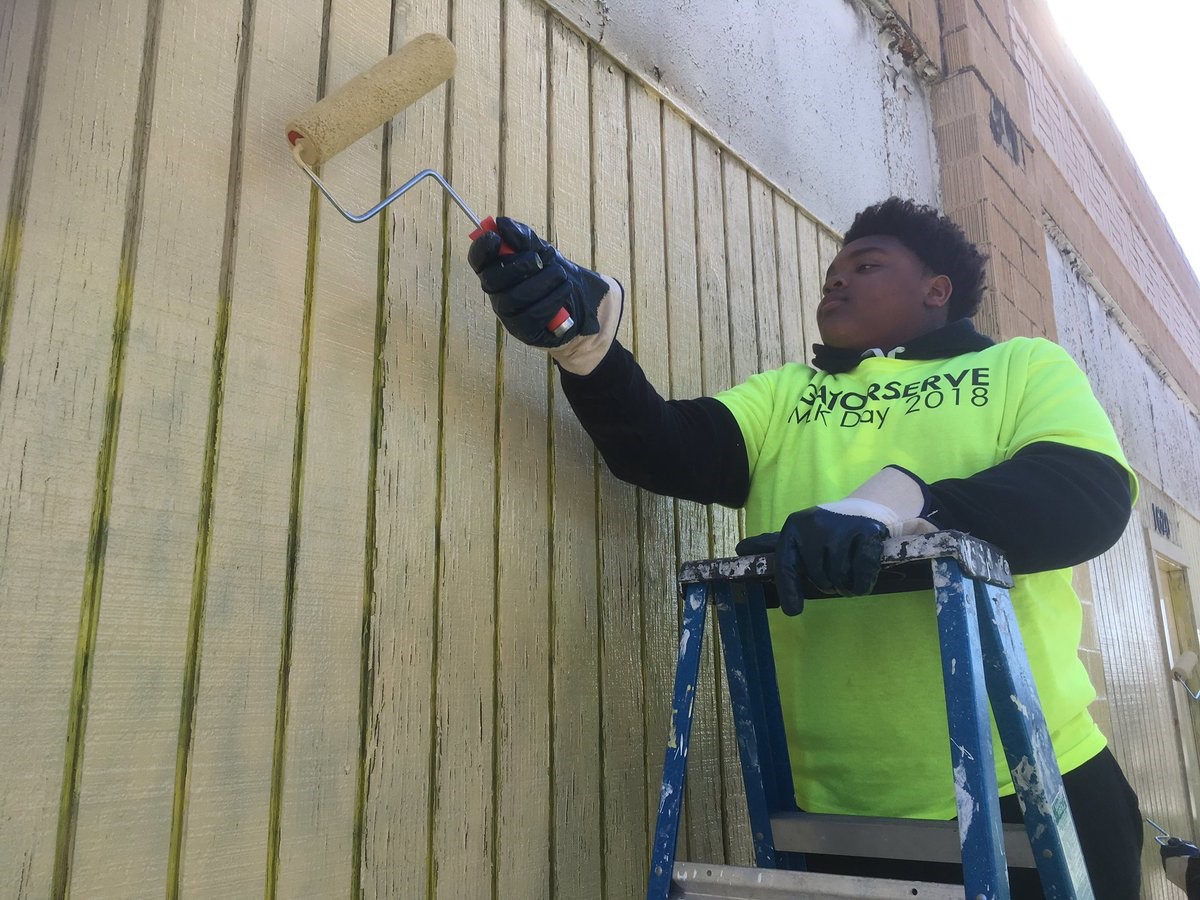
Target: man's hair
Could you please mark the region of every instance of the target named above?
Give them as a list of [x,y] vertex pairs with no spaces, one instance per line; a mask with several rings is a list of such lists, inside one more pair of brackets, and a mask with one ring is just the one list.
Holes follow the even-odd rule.
[[949,321],[970,317],[977,311],[981,302],[984,282],[984,266],[987,259],[967,237],[959,226],[933,208],[893,196],[858,213],[844,238],[843,245],[867,236],[884,235],[895,237],[915,254],[926,267],[937,275],[946,275],[954,287],[948,304]]

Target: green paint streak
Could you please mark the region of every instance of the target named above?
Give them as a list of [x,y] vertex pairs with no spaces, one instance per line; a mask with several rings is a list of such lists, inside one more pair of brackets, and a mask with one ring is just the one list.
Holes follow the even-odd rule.
[[[550,712],[548,724],[548,757],[549,811],[548,848],[549,896],[558,897],[557,847],[557,820],[556,711],[555,677],[556,655],[555,587],[556,553],[554,522],[555,516],[555,472],[556,462],[554,432],[555,410],[554,365],[548,354],[546,359],[547,423],[546,471],[547,475],[547,570],[549,574],[547,595],[548,705]],[[552,221],[554,176],[554,77],[548,77],[546,83],[546,111],[547,159],[546,174],[547,222]],[[543,24],[545,37],[544,64],[546,73],[553,73],[553,27],[556,17],[552,10],[546,9]]]
[[[498,320],[495,324],[495,383],[493,439],[493,619],[493,677],[491,753],[492,798],[490,824],[491,839],[491,899],[499,900],[500,864],[502,857],[500,822],[500,732],[503,701],[500,688],[501,668],[500,634],[501,584],[500,555],[501,551],[502,449],[501,431],[504,397],[504,331]],[[500,100],[497,146],[501,146],[508,124],[508,45],[509,37],[507,0],[498,0],[500,61],[497,89]],[[503,209],[506,198],[504,187],[508,172],[505,158],[502,152],[498,161],[497,182],[498,186],[497,209]]]
[[[438,387],[438,415],[434,542],[434,576],[431,616],[431,633],[433,637],[430,674],[430,738],[427,777],[430,798],[427,813],[426,896],[431,900],[436,895],[438,870],[435,842],[435,828],[438,809],[438,794],[437,761],[439,745],[438,710],[438,684],[440,660],[440,614],[443,556],[442,528],[446,487],[445,456],[446,437],[445,432],[446,384],[450,320],[450,280],[451,260],[449,227],[450,199],[443,193],[442,215],[443,237],[441,276],[441,312],[439,338]],[[455,80],[451,79],[447,86],[443,131],[443,148],[451,147],[453,134],[452,122],[456,99]],[[447,38],[455,40],[455,0],[447,0]],[[453,183],[452,159],[445,148],[443,155],[444,174]]]
[[178,900],[181,890],[183,845],[190,792],[190,767],[201,666],[215,487],[219,456],[228,341],[232,300],[231,296],[236,246],[238,210],[240,206],[244,117],[249,75],[250,48],[253,44],[254,0],[244,0],[239,36],[238,71],[235,93],[228,184],[211,374],[204,460],[202,474],[184,673],[177,744],[166,891],[168,900]]
[[[596,622],[595,669],[598,674],[596,703],[598,747],[597,757],[599,773],[598,786],[598,820],[600,857],[600,895],[608,898],[607,867],[603,862],[608,858],[609,844],[606,787],[608,755],[606,751],[605,707],[606,653],[603,577],[605,545],[604,534],[605,512],[601,488],[602,476],[599,452],[593,447],[592,460],[594,507],[594,528],[599,539],[595,554],[595,584]],[[589,41],[587,45],[587,120],[589,124],[589,169],[589,221],[591,225],[591,266],[596,269],[598,238],[596,231],[597,201],[595,173],[598,169],[597,142],[594,138],[595,114],[593,73],[596,62],[595,46]]]
[[[440,633],[440,605],[443,561],[442,534],[445,491],[445,384],[447,372],[448,338],[450,323],[449,303],[450,245],[448,228],[444,228],[442,270],[442,311],[440,327],[438,377],[438,423],[435,507],[437,513],[434,528],[434,584],[431,618],[431,632],[433,636],[430,678],[430,741],[427,778],[430,794],[427,823],[427,897],[434,898],[437,882],[437,858],[435,852],[435,831],[438,797],[437,759],[439,743],[438,714],[438,692]],[[443,222],[448,222],[449,202],[448,197],[443,204]],[[453,105],[447,102],[447,130],[449,130],[449,112]]]
[[[377,295],[372,392],[371,439],[369,452],[364,560],[363,602],[360,658],[359,737],[355,810],[353,823],[350,897],[356,899],[363,896],[364,841],[365,821],[369,790],[369,748],[375,680],[372,652],[375,583],[374,576],[377,563],[377,498],[379,451],[381,446],[384,420],[384,375],[383,357],[387,334],[387,289],[389,277],[389,251],[391,243],[390,216],[380,216],[377,258]],[[383,143],[381,189],[386,193],[390,180],[389,162],[391,125],[385,127]]]
[[[301,515],[303,503],[303,480],[306,444],[306,417],[319,234],[319,211],[322,198],[313,184],[309,192],[308,236],[294,437],[281,634],[268,829],[267,866],[264,896],[269,900],[274,900],[278,889],[283,806],[290,679],[297,586],[298,559],[301,539]],[[316,91],[318,99],[325,95],[327,88],[331,10],[331,0],[324,0]]]
[[230,298],[222,295],[218,303],[218,315],[214,345],[205,457],[203,470],[185,658],[184,681],[180,707],[166,893],[169,900],[178,900],[182,875],[182,849],[190,787],[190,758],[192,749],[202,653],[207,584],[207,570],[211,541],[214,494],[221,428],[226,352],[230,312]]
[[303,480],[306,444],[306,422],[317,249],[319,237],[319,206],[321,199],[314,184],[310,189],[307,256],[294,437],[282,623],[269,814],[268,847],[265,898],[275,899],[278,886],[284,779],[286,763],[286,744],[290,679],[297,586],[298,559],[301,539],[301,514],[303,503]]
[[20,258],[25,216],[32,179],[31,169],[35,151],[46,73],[51,15],[55,5],[53,0],[45,0],[38,8],[31,54],[31,62],[22,109],[3,241],[0,245],[0,384],[3,380],[13,310],[16,274]]
[[[23,202],[19,213],[10,214],[6,222],[3,238],[3,242],[0,246],[0,383],[2,383],[5,369],[6,354],[11,324],[15,286],[16,271],[19,262],[23,230]],[[15,198],[10,204],[10,209],[15,209],[18,205]],[[14,194],[17,187],[14,182]]]
[[491,755],[492,801],[490,821],[492,838],[490,859],[491,869],[491,898],[499,900],[499,869],[501,857],[501,835],[499,822],[500,746],[500,725],[502,705],[500,686],[501,663],[500,640],[501,580],[500,554],[502,477],[501,462],[502,452],[501,429],[504,395],[504,332],[497,320],[495,328],[496,356],[494,404],[493,489],[493,628],[492,729]]
[[55,899],[69,896],[88,710],[103,583],[104,566],[111,509],[125,369],[142,214],[143,193],[149,138],[149,124],[153,107],[157,51],[161,29],[161,0],[152,0],[148,5],[142,52],[142,62],[130,150],[130,166],[118,276],[102,435],[97,457],[96,480],[87,551],[66,740],[51,891]]
[[86,560],[67,735],[67,742],[58,821],[52,889],[53,897],[69,897],[70,875],[76,827],[86,725],[102,591],[104,568],[123,388],[125,359],[132,305],[132,282],[123,276],[118,286],[104,418],[104,429],[97,461],[96,484]]

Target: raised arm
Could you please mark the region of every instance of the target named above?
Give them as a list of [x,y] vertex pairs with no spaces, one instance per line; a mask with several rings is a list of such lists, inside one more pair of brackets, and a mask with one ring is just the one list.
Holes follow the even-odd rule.
[[[506,331],[525,343],[547,349],[558,365],[565,396],[615,476],[654,492],[686,499],[740,506],[746,499],[749,483],[748,464],[740,430],[730,410],[712,398],[667,401],[659,395],[631,354],[614,339],[625,303],[623,289],[618,283],[567,260],[526,225],[503,217],[497,219],[498,232],[486,232],[473,243],[468,258]],[[550,325],[561,318],[563,309],[571,324],[556,330]]]

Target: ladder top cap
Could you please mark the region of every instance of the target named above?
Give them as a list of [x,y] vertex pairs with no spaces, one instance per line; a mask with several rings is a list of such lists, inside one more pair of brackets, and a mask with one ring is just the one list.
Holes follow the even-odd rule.
[[[883,546],[883,565],[886,570],[899,568],[915,562],[949,558],[955,558],[967,576],[1006,588],[1013,587],[1012,575],[1003,553],[994,545],[957,531],[941,531],[928,534],[887,539]],[[677,580],[680,585],[718,580],[733,581],[768,581],[774,578],[774,554],[763,554],[690,561],[681,566]],[[913,589],[925,586],[913,584]]]

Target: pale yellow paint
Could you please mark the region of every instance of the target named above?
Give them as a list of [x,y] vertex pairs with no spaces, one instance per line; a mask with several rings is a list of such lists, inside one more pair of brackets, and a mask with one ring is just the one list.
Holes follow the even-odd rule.
[[[317,215],[308,344],[302,350],[303,433],[298,435],[293,464],[301,467],[302,486],[291,513],[298,533],[290,664],[286,677],[286,730],[282,747],[282,779],[277,896],[334,896],[344,892],[351,881],[358,773],[360,664],[364,593],[364,556],[371,431],[380,231],[377,223],[349,223],[322,200]],[[387,54],[390,3],[342,0],[331,5],[326,90],[331,92]],[[360,198],[360,207],[380,194],[381,137],[376,133],[357,141],[323,166],[322,174],[335,197]]]
[[[603,859],[628,861],[605,866],[605,892],[610,897],[637,896],[649,873],[645,849],[654,829],[646,813],[645,737],[639,727],[645,701],[642,667],[642,626],[639,573],[636,489],[617,479],[602,465],[597,474],[597,503],[600,572],[599,576],[602,771],[604,787]],[[591,69],[594,266],[626,285],[630,284],[629,198],[630,194],[626,83],[625,73],[612,60],[593,50]],[[618,337],[627,347],[632,345],[632,316],[623,317]]]
[[[242,116],[244,145],[228,301],[230,305],[218,455],[215,474],[210,552],[204,584],[205,608],[180,888],[182,896],[259,896],[265,894],[276,703],[286,565],[301,326],[304,304],[310,188],[289,157],[280,151],[279,122],[284,113],[315,102],[320,40],[320,3],[260,2],[255,8],[254,39]],[[211,346],[198,351],[210,358]]]
[[807,298],[802,294],[801,269],[801,258],[798,243],[797,220],[798,212],[786,197],[776,192],[774,196],[774,213],[778,262],[778,286],[779,298],[780,350],[782,363],[806,361],[809,357],[805,343],[803,316]]
[[[601,837],[602,832],[600,703],[599,684],[597,536],[594,449],[571,413],[559,386],[555,384],[552,402],[552,603],[553,778],[552,885],[556,894],[601,895],[602,887]],[[550,131],[550,233],[566,255],[587,258],[592,245],[590,205],[589,65],[587,43],[555,19],[549,25]]]
[[[756,312],[755,278],[758,266],[770,258],[755,259],[753,255],[753,236],[747,176],[745,169],[727,156],[721,156],[721,184],[726,290],[728,306],[728,324],[729,360],[725,367],[728,371],[728,384],[719,387],[710,382],[706,388],[710,392],[741,382],[761,370]],[[725,550],[718,548],[723,556]]]
[[[713,373],[705,359],[706,394],[741,382],[760,370],[756,280],[759,266],[773,266],[773,256],[755,259],[748,177],[745,167],[722,152],[720,166],[723,231],[725,235],[725,280],[728,326],[728,363]],[[747,836],[748,814],[743,790],[735,729],[726,726],[734,721],[727,688],[724,658],[716,641],[717,676],[725,827],[724,860],[731,864],[752,865],[753,856]],[[735,513],[720,507],[713,507],[714,556],[734,555],[737,540],[744,535],[744,515],[740,510]],[[715,619],[706,640],[719,633]],[[724,333],[718,328],[715,332],[719,340]],[[720,385],[719,378],[727,379],[726,385]],[[709,341],[707,320],[705,338]]]
[[807,363],[811,357],[811,346],[821,341],[816,319],[816,308],[820,301],[827,261],[822,261],[823,251],[819,242],[820,225],[802,213],[797,213],[797,231],[802,310],[801,317],[804,347],[796,361]]
[[[721,250],[724,240],[709,238],[703,230],[721,218],[720,161],[713,144],[706,156],[696,145],[697,134],[682,117],[667,111],[664,135],[667,178],[668,302],[670,306],[672,347],[687,346],[689,352],[671,355],[671,392],[676,397],[695,397],[706,391],[706,364],[722,367],[715,380],[728,380],[728,319],[713,325],[713,313],[726,306],[725,268]],[[714,676],[713,623],[711,618],[704,628],[704,652],[696,692],[684,803],[686,854],[694,859],[721,859],[724,855],[724,809],[721,791],[720,736],[716,722],[716,684]],[[676,504],[679,516],[679,561],[713,556],[713,518],[709,510],[689,501]]]
[[[180,715],[210,407],[213,346],[220,297],[230,147],[241,3],[171,4],[164,7],[154,80],[154,102],[140,207],[140,228],[112,493],[112,504],[83,763],[72,878],[74,896],[144,896],[162,892],[168,880]],[[140,42],[120,50],[133,61],[141,56],[140,35],[133,36]],[[181,279],[179,267],[186,258],[192,275]],[[210,89],[197,94],[194,83],[204,83]],[[181,182],[193,188],[181,194]]]
[[13,283],[11,328],[0,390],[0,661],[0,772],[5,784],[0,796],[0,895],[44,896],[51,887],[71,702],[85,577],[89,572],[89,536],[96,497],[98,458],[105,435],[105,409],[113,347],[113,325],[121,264],[122,233],[129,190],[145,4],[136,1],[111,5],[99,19],[81,4],[64,3],[54,6],[46,64],[48,71],[30,177],[19,266]]
[[[550,374],[545,354],[507,336],[503,338],[498,448],[499,514],[497,533],[497,576],[496,837],[495,880],[497,897],[541,897],[550,895],[551,785],[550,610],[549,529],[551,520],[548,458]],[[546,233],[547,186],[545,177],[529,178],[530,173],[547,171],[547,35],[544,9],[530,0],[506,3],[504,61],[505,85],[503,130],[500,137],[502,210]],[[485,299],[477,294],[465,301],[484,305]]]
[[[0,209],[8,210],[13,183],[20,160],[18,143],[24,106],[38,60],[34,58],[36,25],[39,9],[46,6],[36,0],[11,0],[0,7],[0,95],[6,99],[0,106]],[[2,221],[7,223],[11,220],[6,216]]]
[[[454,214],[448,222],[447,326],[443,335],[440,438],[441,448],[435,687],[435,755],[433,773],[433,898],[487,897],[491,890],[494,840],[493,752],[494,739],[496,507],[495,492],[495,386],[498,326],[488,307],[478,301],[478,280],[464,264],[471,225]],[[497,201],[498,126],[500,45],[498,5],[484,0],[452,3],[451,29],[460,59],[450,95],[448,171],[457,189],[479,209],[495,209]]]
[[[750,175],[749,180],[751,251],[747,254],[754,264],[754,300],[758,353],[757,371],[765,371],[777,368],[783,363],[778,249],[780,241],[776,229],[773,192],[761,179]],[[794,244],[794,227],[792,238]]]
[[[664,393],[671,387],[667,274],[664,238],[664,220],[662,102],[639,84],[628,85],[631,181],[636,188],[630,195],[631,239],[630,305],[627,310],[633,334],[631,347],[651,383]],[[647,838],[643,855],[648,856],[658,807],[665,746],[669,730],[675,654],[678,646],[678,616],[674,575],[677,566],[674,500],[640,490],[638,496],[644,687],[644,720]]]
[[[439,470],[439,366],[444,302],[443,247],[447,226],[461,231],[464,221],[454,209],[447,220],[444,194],[428,181],[387,211],[386,333],[382,349],[382,423],[376,475],[377,546],[369,663],[373,680],[366,749],[366,794],[363,812],[362,887],[365,898],[424,897],[431,876],[431,811],[433,799],[434,663],[436,648]],[[398,184],[425,167],[445,168],[445,124],[448,87],[434,91],[394,119],[388,158],[389,186]],[[448,11],[444,3],[423,3],[399,8],[392,41],[395,47],[419,33],[446,31]],[[453,312],[469,298],[451,298]]]

